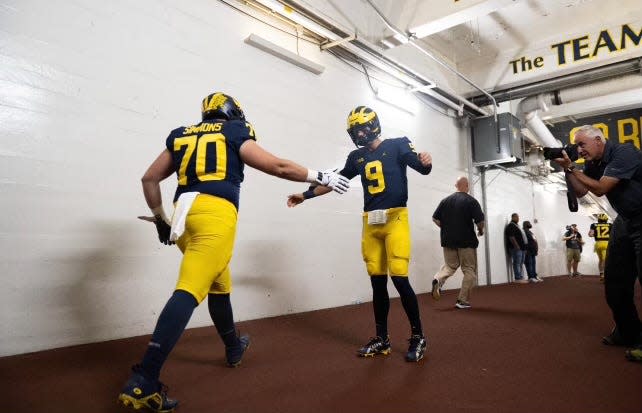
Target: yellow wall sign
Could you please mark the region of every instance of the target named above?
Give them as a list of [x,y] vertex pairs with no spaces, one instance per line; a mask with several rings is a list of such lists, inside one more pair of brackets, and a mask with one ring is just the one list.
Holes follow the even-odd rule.
[[[577,129],[583,125],[589,124],[601,129],[607,139],[614,139],[622,143],[633,143],[639,150],[641,146],[642,120],[642,108],[608,114],[579,118],[574,121],[568,121],[556,123],[552,126],[549,129],[555,138],[560,140],[563,144],[574,143],[574,136]],[[579,159],[576,163],[583,163],[584,159]]]
[[[642,27],[636,27],[628,24],[624,24],[614,31],[602,30],[597,34],[587,34],[582,36],[561,41],[550,46],[553,56],[554,62],[558,67],[583,61],[587,59],[592,59],[635,48],[641,48],[642,32]],[[547,62],[544,56],[529,57],[527,56],[522,56],[509,62],[511,68],[514,75],[533,70],[544,68]]]

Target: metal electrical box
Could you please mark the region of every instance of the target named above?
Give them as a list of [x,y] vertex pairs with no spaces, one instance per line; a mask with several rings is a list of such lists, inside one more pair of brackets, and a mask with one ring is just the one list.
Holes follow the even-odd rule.
[[520,164],[524,158],[523,139],[519,124],[519,119],[510,113],[502,113],[497,115],[497,123],[494,116],[489,116],[472,120],[472,134],[473,164],[476,166],[499,164]]

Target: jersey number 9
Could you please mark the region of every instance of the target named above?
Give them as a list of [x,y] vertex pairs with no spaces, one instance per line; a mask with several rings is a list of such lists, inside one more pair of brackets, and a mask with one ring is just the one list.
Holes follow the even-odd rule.
[[369,194],[375,194],[383,192],[385,189],[385,183],[383,171],[383,167],[381,161],[377,160],[378,161],[371,161],[365,165],[365,174],[366,178],[370,181],[376,181],[376,183],[367,186]]

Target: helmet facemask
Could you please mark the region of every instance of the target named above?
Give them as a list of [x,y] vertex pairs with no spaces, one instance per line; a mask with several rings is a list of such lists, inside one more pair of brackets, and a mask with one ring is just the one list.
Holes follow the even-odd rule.
[[361,146],[365,146],[379,137],[381,133],[381,127],[376,113],[370,108],[363,106],[359,106],[350,112],[348,119],[348,126],[347,131],[353,142],[357,147]]

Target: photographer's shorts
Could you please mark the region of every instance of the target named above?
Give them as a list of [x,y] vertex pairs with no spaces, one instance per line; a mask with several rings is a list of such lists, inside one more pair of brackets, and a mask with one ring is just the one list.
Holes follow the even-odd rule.
[[369,275],[375,275],[406,276],[408,272],[408,266],[411,248],[410,231],[408,219],[408,211],[406,207],[386,209],[387,219],[384,224],[369,224],[367,213],[363,213],[362,250],[362,255]]
[[567,248],[566,252],[567,262],[573,262],[571,261],[579,262],[580,260],[581,254],[579,249],[569,248]]
[[232,286],[229,265],[232,256],[235,237],[237,217],[237,211],[234,205],[225,199],[205,194],[199,194],[193,203],[186,218],[185,231],[177,241],[178,246],[184,255],[181,265],[176,288],[191,293],[200,304],[209,293],[218,294],[226,294],[231,292]]

